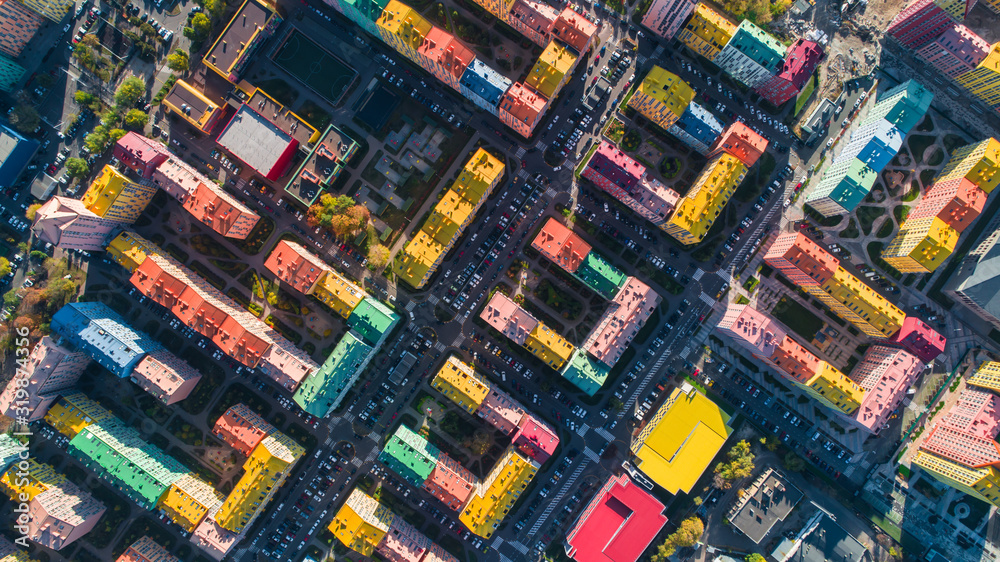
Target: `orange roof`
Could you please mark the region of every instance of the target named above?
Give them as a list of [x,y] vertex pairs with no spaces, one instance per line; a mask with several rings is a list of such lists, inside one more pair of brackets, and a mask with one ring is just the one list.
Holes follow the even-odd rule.
[[301,293],[308,294],[322,275],[331,269],[322,260],[295,242],[280,240],[265,262],[265,267],[274,274],[282,281],[290,285]]
[[819,367],[820,359],[790,337],[786,335],[783,341],[776,346],[771,360],[793,378],[803,383],[807,383],[816,374]]
[[533,127],[540,115],[544,110],[547,101],[546,98],[523,83],[518,82],[512,85],[504,95],[501,101],[501,108],[514,118]]
[[907,221],[923,218],[936,217],[961,233],[983,212],[988,195],[974,183],[963,177],[957,177],[941,182],[937,182],[928,190],[919,204],[908,214]]
[[216,422],[213,428],[215,435],[244,455],[248,455],[266,436],[277,430],[242,402],[229,408]]
[[473,474],[456,461],[446,455],[442,455],[427,481],[426,480],[423,487],[454,509],[459,509],[466,501],[473,490],[476,480]]
[[831,277],[839,266],[839,261],[833,256],[801,232],[797,232],[791,246],[781,255],[784,259],[794,264],[798,269],[807,274],[821,284]]
[[553,25],[552,32],[553,37],[558,38],[581,54],[587,48],[592,37],[597,31],[597,27],[592,23],[576,12],[567,6],[562,12]]
[[721,152],[725,152],[737,158],[749,168],[753,166],[766,149],[769,142],[740,121],[736,121],[727,127],[715,142],[709,154],[709,158]]
[[442,67],[453,76],[455,80],[459,80],[467,67],[475,57],[474,53],[444,29],[434,26],[427,35],[418,50],[420,54],[430,59]]
[[242,234],[241,239],[246,236],[259,219],[257,215],[213,184],[200,183],[182,205],[196,218],[224,236],[232,236],[234,230],[246,230]]
[[590,245],[554,217],[550,217],[532,243],[532,247],[539,251],[545,257],[569,272],[575,272],[592,249]]

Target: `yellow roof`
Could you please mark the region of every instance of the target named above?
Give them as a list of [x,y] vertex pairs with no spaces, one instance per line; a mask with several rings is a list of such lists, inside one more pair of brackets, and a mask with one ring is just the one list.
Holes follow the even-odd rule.
[[16,462],[0,478],[0,489],[14,502],[30,501],[39,494],[53,487],[59,486],[67,481],[65,476],[56,472],[53,467],[47,464],[40,463],[32,458],[28,459],[29,466],[26,473],[20,471]]
[[110,242],[107,248],[108,256],[131,273],[144,262],[147,256],[154,253],[161,254],[160,248],[148,240],[133,232],[127,230],[122,232]]
[[486,380],[476,374],[473,367],[463,362],[454,356],[450,356],[432,380],[431,385],[445,396],[471,414],[475,412],[489,393],[490,385]]
[[220,494],[208,483],[191,474],[185,474],[170,486],[157,503],[158,507],[167,513],[171,520],[183,528],[186,532],[191,532],[204,518],[210,511],[220,506],[225,498]]
[[215,517],[216,522],[225,529],[239,533],[265,508],[268,501],[287,476],[289,467],[304,453],[304,449],[285,435],[277,432],[266,437],[253,450],[244,465],[244,474],[224,502]]
[[733,431],[728,424],[730,417],[710,399],[693,388],[686,394],[678,387],[632,443],[632,451],[637,460],[636,466],[651,479],[670,493],[689,492]]
[[971,468],[926,451],[919,450],[913,462],[937,479],[957,489],[994,505],[1000,506],[1000,472],[993,466],[978,468]]
[[838,267],[833,276],[821,288],[849,309],[862,316],[865,321],[886,337],[890,337],[898,331],[905,317],[905,313],[873,289],[851,273],[842,267]]
[[668,107],[673,114],[679,117],[687,108],[695,96],[694,90],[678,76],[658,66],[654,66],[643,80],[638,89],[641,93],[662,103]]
[[426,220],[421,229],[434,239],[438,243],[445,246],[449,245],[475,211],[475,202],[464,199],[452,190],[447,190]]
[[939,266],[954,252],[960,233],[940,218],[933,216],[907,221],[883,253],[884,259],[902,271],[933,271]]
[[479,148],[464,166],[462,172],[450,188],[459,193],[463,198],[474,201],[478,201],[489,195],[502,176],[505,168],[502,162],[483,148]]
[[806,384],[818,393],[833,406],[848,414],[852,414],[859,408],[864,396],[865,391],[836,368],[826,361],[820,361],[816,373]]
[[426,36],[433,27],[431,23],[410,7],[397,0],[392,0],[386,5],[377,22],[378,26],[394,35],[411,48],[416,49],[421,46]]
[[1000,182],[1000,141],[992,138],[958,148],[938,175],[934,182],[940,182],[961,177],[966,179],[975,184],[985,192],[990,193]]
[[506,451],[505,457],[500,460],[484,481],[480,483],[458,518],[471,531],[482,538],[489,538],[506,515],[541,466],[533,460],[524,457],[510,446]]
[[737,29],[737,25],[729,20],[728,17],[721,13],[716,11],[710,6],[704,3],[699,3],[696,8],[695,13],[692,19],[696,18],[726,33],[731,37]]
[[967,383],[979,387],[988,389],[996,392],[1000,392],[1000,362],[996,361],[986,361],[980,365],[976,372],[967,381]]
[[[702,240],[744,177],[747,167],[737,158],[727,153],[723,153],[711,160],[699,176],[686,196],[682,198],[666,226],[666,230],[686,245]],[[678,237],[676,232],[684,233]]]
[[123,190],[136,184],[131,182],[114,168],[109,165],[105,165],[93,181],[81,200],[85,207],[100,217],[104,217],[108,209],[112,207]]
[[567,47],[552,40],[538,59],[526,78],[525,82],[548,99],[553,96],[577,60],[577,55]]
[[114,417],[112,413],[81,393],[75,393],[63,397],[49,409],[44,419],[55,429],[70,438],[74,437],[82,430],[92,424],[110,420]]
[[574,349],[573,345],[560,335],[540,321],[526,338],[523,346],[548,365],[557,370],[561,368],[569,359]]
[[432,268],[445,251],[444,247],[425,232],[421,230],[416,235],[398,255],[394,264],[394,273],[415,288],[421,288],[426,282],[426,277]]
[[359,490],[353,489],[348,499],[334,517],[328,526],[331,533],[342,543],[349,548],[369,557],[388,531],[394,515],[390,510]]
[[347,318],[358,304],[364,299],[365,293],[361,288],[335,271],[331,270],[324,274],[313,290],[313,296],[328,306],[343,317]]

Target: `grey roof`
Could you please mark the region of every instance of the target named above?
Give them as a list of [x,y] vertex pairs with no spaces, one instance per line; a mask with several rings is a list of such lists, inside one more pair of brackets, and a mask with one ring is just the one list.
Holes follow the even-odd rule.
[[217,142],[227,150],[262,175],[269,175],[293,139],[286,133],[244,103],[220,135]]
[[37,141],[27,139],[11,129],[0,124],[0,185],[9,186],[13,184],[31,159],[39,146]]
[[[973,253],[961,263],[950,279],[947,289],[959,293],[993,317],[995,323],[1000,322],[1000,247],[997,243],[998,238],[993,230],[986,229],[987,237]],[[973,257],[979,255],[978,261]]]
[[752,494],[745,499],[731,520],[732,524],[755,543],[759,544],[765,537],[774,525],[785,518],[803,497],[802,492],[790,483],[779,473],[773,471],[769,471],[760,476],[754,484],[748,491]]
[[872,559],[867,550],[862,544],[822,511],[817,511],[794,540],[785,540],[771,555],[780,562],[859,562]]

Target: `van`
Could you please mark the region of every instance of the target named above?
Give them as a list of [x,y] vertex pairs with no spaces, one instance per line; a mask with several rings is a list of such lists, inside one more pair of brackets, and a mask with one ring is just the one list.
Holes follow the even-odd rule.
[[877,274],[873,271],[869,271],[864,274],[865,277],[870,279],[876,275]]
[[817,441],[820,436],[820,432],[818,430],[811,438],[812,441]]

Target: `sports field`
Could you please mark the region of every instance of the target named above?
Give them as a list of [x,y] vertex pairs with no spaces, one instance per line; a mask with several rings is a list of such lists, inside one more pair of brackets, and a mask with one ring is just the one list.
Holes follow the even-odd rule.
[[353,69],[308,38],[296,29],[291,31],[283,43],[275,52],[273,60],[276,64],[333,104],[337,103],[344,92],[358,74]]

